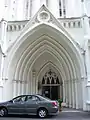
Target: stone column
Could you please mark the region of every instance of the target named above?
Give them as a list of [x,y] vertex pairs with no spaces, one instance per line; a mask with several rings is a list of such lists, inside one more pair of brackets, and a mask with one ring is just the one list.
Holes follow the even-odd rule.
[[69,91],[68,89],[69,93],[69,107],[71,107],[71,83],[70,82],[72,81],[68,80],[68,87]]
[[69,98],[68,85],[68,80],[66,80],[66,104],[67,108],[69,104]]
[[66,97],[65,93],[66,95],[65,90],[65,82],[64,80],[62,85],[63,89],[63,101],[65,104],[65,95]]
[[75,80],[75,92],[76,96],[75,94],[76,98],[76,109],[78,109],[78,89],[77,84],[77,80]]
[[36,71],[34,69],[32,72],[32,87],[33,85],[32,93],[35,94],[36,92]]
[[18,95],[22,94],[21,93],[21,82],[22,81],[18,80]]
[[24,92],[25,85],[25,82],[23,80],[22,83],[22,92],[20,93],[24,94],[25,90]]
[[72,107],[75,108],[75,83],[74,85],[75,82],[73,78],[72,83],[72,104],[73,102]]
[[3,72],[4,65],[4,62],[6,55],[5,56],[6,48],[6,39],[7,25],[7,20],[6,22],[3,18],[1,21],[1,26],[0,35],[1,33],[0,38],[0,44],[1,48],[0,49],[0,78],[1,82],[3,78],[3,74],[4,70]]
[[60,85],[60,97],[62,97],[62,85]]
[[38,94],[38,80],[36,80],[36,94]]
[[60,17],[59,12],[59,0],[56,0],[52,1],[54,0],[49,0],[48,3],[48,7],[52,14],[57,18],[59,18]]
[[82,95],[82,82],[80,77],[78,85],[79,89],[79,108],[82,108],[82,98],[83,100]]
[[15,87],[16,86],[15,92],[16,90],[16,97],[18,94],[18,81],[17,79],[15,85],[16,83]]
[[7,21],[3,19],[1,21],[1,32],[0,33],[1,33],[0,37],[1,41],[1,45],[2,51],[4,54],[6,51],[6,38],[7,26]]
[[29,83],[28,81],[25,81],[25,94],[30,94],[28,93],[28,89],[29,85],[28,87]]
[[[87,16],[86,5],[85,7],[85,2],[86,1],[82,0],[82,23],[83,29],[84,33],[83,31],[84,36],[84,40],[83,44],[84,42],[83,47],[84,51],[82,55],[83,55],[84,66],[85,68],[85,72],[83,84],[83,110],[87,110],[86,105],[86,103],[90,105],[90,56],[89,58],[90,54],[89,47],[88,46],[88,42],[90,39],[89,30],[90,32],[89,21],[89,17]],[[86,88],[85,84],[86,85],[87,83],[87,90]],[[87,78],[87,82],[86,84],[86,80]]]
[[16,80],[13,80],[13,97],[17,96],[17,92],[16,94],[17,90],[17,85]]

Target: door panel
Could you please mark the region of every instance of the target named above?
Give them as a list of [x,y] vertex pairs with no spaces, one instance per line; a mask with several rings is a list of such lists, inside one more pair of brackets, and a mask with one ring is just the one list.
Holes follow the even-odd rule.
[[58,86],[43,86],[42,92],[43,96],[47,97],[53,100],[57,100],[58,98]]
[[44,96],[48,98],[50,98],[50,86],[43,86],[43,91],[42,89],[43,94],[42,92],[43,96]]
[[18,97],[14,99],[12,103],[9,103],[7,107],[8,107],[8,112],[14,114],[18,114],[25,113],[25,100],[26,96],[22,96],[24,97]]
[[51,88],[51,92],[52,100],[58,100],[58,86],[52,86]]
[[28,114],[33,113],[35,113],[36,114],[38,106],[39,101],[37,97],[35,96],[28,96],[26,103],[26,111]]

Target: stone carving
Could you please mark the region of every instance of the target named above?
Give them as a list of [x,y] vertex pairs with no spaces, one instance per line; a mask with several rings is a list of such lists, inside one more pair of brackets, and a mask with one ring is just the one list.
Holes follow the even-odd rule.
[[45,84],[63,84],[61,83],[60,83],[59,79],[55,72],[54,73],[51,69],[47,72],[46,72],[42,80],[42,84],[44,85]]
[[46,21],[46,22],[50,20],[50,14],[48,12],[44,11],[43,11],[39,13],[37,19],[40,21]]

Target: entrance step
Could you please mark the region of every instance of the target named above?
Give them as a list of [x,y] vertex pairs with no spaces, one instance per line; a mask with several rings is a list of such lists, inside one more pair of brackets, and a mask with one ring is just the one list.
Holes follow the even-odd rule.
[[71,108],[62,108],[62,112],[84,112],[82,110],[78,110]]

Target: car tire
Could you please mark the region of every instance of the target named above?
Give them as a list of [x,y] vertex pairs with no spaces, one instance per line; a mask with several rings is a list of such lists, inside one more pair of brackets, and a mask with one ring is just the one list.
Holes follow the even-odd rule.
[[38,115],[40,118],[44,118],[47,117],[48,112],[47,111],[45,108],[40,108],[38,111]]
[[0,116],[2,117],[7,115],[8,113],[7,109],[5,108],[0,108]]

